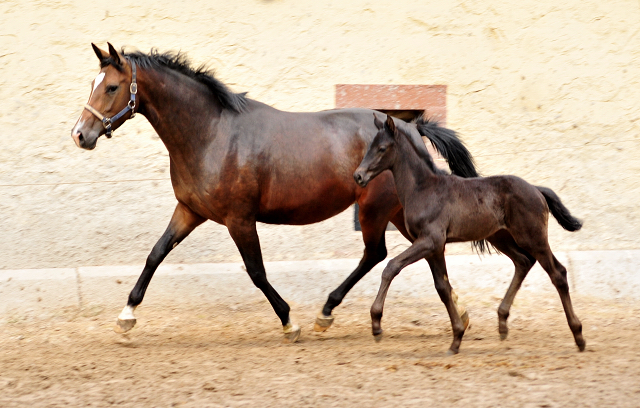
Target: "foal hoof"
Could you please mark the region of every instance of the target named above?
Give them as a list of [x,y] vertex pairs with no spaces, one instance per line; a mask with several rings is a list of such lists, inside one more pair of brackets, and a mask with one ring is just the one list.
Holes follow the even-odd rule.
[[499,335],[500,333],[500,340],[504,341],[505,340],[507,339],[508,335],[508,331],[504,332],[500,332]]
[[135,325],[137,321],[134,317],[134,319],[119,319],[118,317],[116,326],[114,328],[114,332],[121,334],[123,334],[131,330]]
[[586,342],[584,339],[580,339],[576,341],[576,343],[578,347],[580,352],[582,352],[585,350],[586,346]]
[[374,339],[376,343],[378,343],[382,340],[383,336],[383,332],[381,331],[380,333],[376,334],[374,334]]
[[285,326],[283,330],[284,332],[284,336],[283,343],[288,344],[294,343],[299,339],[301,332],[301,328],[297,325],[293,325],[290,323]]
[[450,355],[455,355],[459,353],[459,350],[454,350],[450,348],[446,353],[446,354],[452,356]]
[[323,316],[325,315],[321,314],[317,316],[316,321],[314,327],[314,331],[319,332],[323,332],[327,330],[332,324],[334,320],[334,318],[332,315],[328,316]]

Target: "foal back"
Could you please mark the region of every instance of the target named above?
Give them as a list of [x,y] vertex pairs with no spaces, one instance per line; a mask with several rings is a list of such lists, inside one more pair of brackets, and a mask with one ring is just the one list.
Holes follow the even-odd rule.
[[431,201],[435,203],[446,203],[446,217],[439,217],[445,219],[447,223],[446,228],[447,242],[459,242],[481,240],[491,236],[500,230],[505,229],[512,233],[521,230],[527,230],[532,234],[534,229],[537,236],[541,234],[545,237],[549,210],[544,197],[537,188],[517,176],[495,176],[483,178],[465,179],[454,177],[442,178],[442,186],[435,191],[436,199]]

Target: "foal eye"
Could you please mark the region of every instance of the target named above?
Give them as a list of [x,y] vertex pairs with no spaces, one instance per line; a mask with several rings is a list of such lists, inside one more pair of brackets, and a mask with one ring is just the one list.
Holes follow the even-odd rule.
[[379,148],[379,152],[383,153],[386,152],[387,148],[386,146],[380,146]]
[[106,87],[106,92],[109,93],[114,93],[118,89],[118,85],[110,85]]

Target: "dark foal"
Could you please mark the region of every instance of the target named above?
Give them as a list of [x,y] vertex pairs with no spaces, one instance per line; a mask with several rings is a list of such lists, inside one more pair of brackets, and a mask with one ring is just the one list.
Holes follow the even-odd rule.
[[414,240],[410,248],[391,260],[383,271],[380,289],[371,309],[373,335],[379,340],[382,333],[381,322],[385,298],[392,280],[404,267],[425,257],[431,268],[436,289],[448,312],[453,330],[453,341],[448,352],[458,353],[465,327],[456,310],[447,276],[444,252],[446,242],[460,242],[486,239],[515,263],[515,275],[498,311],[500,336],[504,339],[508,334],[507,320],[512,302],[529,270],[538,261],[550,277],[560,296],[569,325],[580,352],[585,348],[581,324],[574,312],[570,298],[565,267],[558,262],[549,246],[547,234],[549,211],[564,229],[575,231],[581,229],[581,222],[573,217],[554,192],[547,188],[534,186],[515,176],[501,176],[467,179],[439,176],[429,154],[413,129],[388,116],[383,124],[374,113],[374,122],[379,131],[370,145],[362,162],[354,174],[355,181],[363,187],[384,170],[390,169],[394,177],[398,196],[403,206],[407,231]]
[[[92,46],[102,68],[93,83],[89,100],[71,135],[79,148],[94,149],[101,134],[108,137],[137,111],[148,120],[168,150],[170,162],[170,174],[177,205],[167,229],[156,243],[117,323],[117,331],[126,332],[136,324],[134,310],[141,303],[156,269],[166,256],[198,226],[208,219],[225,225],[237,246],[252,281],[266,296],[280,320],[288,341],[296,341],[301,330],[289,320],[290,308],[268,281],[263,262],[256,223],[300,225],[315,223],[339,214],[355,202],[360,206],[359,216],[365,248],[361,263],[342,284],[331,293],[317,321],[317,328],[322,331],[331,325],[332,310],[339,305],[346,294],[363,276],[386,257],[385,228],[391,221],[406,238],[411,240],[404,227],[405,223],[391,174],[387,172],[364,189],[354,184],[352,175],[377,131],[370,119],[373,111],[365,109],[343,109],[300,113],[284,112],[231,91],[207,70],[192,68],[183,55],[167,53],[118,53],[110,43],[108,52]],[[453,173],[463,176],[476,176],[475,168],[468,152],[453,131],[422,121],[411,126],[429,138],[448,161]]]

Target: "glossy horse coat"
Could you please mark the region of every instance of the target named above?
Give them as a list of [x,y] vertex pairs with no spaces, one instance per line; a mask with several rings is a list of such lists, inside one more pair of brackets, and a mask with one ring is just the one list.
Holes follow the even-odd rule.
[[454,338],[449,350],[452,354],[458,352],[465,327],[456,309],[447,275],[444,253],[446,243],[487,239],[492,245],[511,259],[516,267],[515,275],[499,310],[499,331],[503,340],[508,335],[507,320],[510,308],[521,283],[537,260],[549,275],[560,296],[568,322],[580,351],[585,348],[581,324],[573,310],[569,294],[566,270],[554,256],[549,246],[547,234],[549,211],[563,227],[570,231],[579,230],[583,224],[572,216],[554,192],[547,188],[534,186],[515,176],[500,176],[468,179],[438,175],[431,157],[413,128],[390,117],[383,124],[374,113],[374,122],[379,131],[370,145],[362,162],[354,174],[354,179],[363,188],[385,170],[392,170],[399,198],[403,206],[407,230],[414,241],[410,248],[391,260],[383,272],[381,286],[371,309],[373,335],[379,340],[382,333],[381,324],[384,302],[392,280],[406,266],[424,258],[428,261],[434,278],[435,286],[450,316]]
[[[386,257],[384,234],[390,220],[409,239],[390,172],[383,175],[365,189],[354,184],[352,175],[377,130],[370,119],[373,111],[365,109],[346,109],[307,113],[284,112],[230,91],[205,68],[192,69],[182,54],[138,53],[119,53],[109,43],[109,53],[93,46],[102,70],[95,81],[87,107],[72,130],[72,136],[78,147],[94,149],[99,136],[107,132],[104,118],[112,118],[132,104],[133,82],[136,88],[134,107],[116,120],[109,120],[110,130],[116,130],[134,111],[146,117],[169,151],[171,180],[178,203],[167,229],[154,247],[118,321],[118,331],[128,331],[135,323],[134,310],[141,302],[155,270],[169,252],[203,222],[209,220],[225,225],[238,248],[252,281],[265,294],[281,321],[287,340],[295,341],[300,329],[289,321],[289,307],[267,280],[255,222],[302,225],[321,221],[340,213],[356,201],[360,207],[359,215],[365,246],[364,255],[357,269],[330,296],[318,321],[322,330],[332,322],[331,312],[360,278]],[[453,132],[424,121],[416,125],[440,150],[454,172],[463,176],[476,176],[470,155]]]

